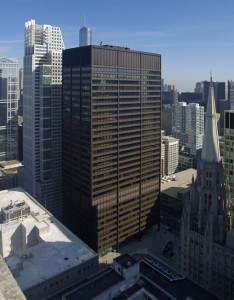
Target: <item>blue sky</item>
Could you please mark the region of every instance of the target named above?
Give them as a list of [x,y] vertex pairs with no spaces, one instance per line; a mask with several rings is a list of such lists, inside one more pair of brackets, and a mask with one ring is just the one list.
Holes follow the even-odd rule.
[[214,81],[234,80],[234,0],[98,0],[1,0],[0,35],[0,56],[16,57],[22,66],[24,42],[24,23],[34,18],[38,24],[48,24],[61,27],[66,48],[78,46],[79,29],[83,22],[84,12],[86,16],[86,24],[93,29],[93,44],[97,44],[101,41],[105,44],[127,46],[134,50],[139,50],[160,53],[162,57],[162,76],[167,84],[175,84],[179,91],[193,91],[196,81],[209,80],[210,71],[212,71]]

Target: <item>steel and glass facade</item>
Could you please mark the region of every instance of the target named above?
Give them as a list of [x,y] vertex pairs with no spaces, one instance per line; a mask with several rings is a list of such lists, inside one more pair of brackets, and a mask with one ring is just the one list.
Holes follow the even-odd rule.
[[23,130],[23,167],[19,174],[20,183],[28,193],[34,197],[54,215],[60,219],[62,215],[61,184],[62,180],[61,159],[61,132],[62,128],[61,124],[62,114],[62,52],[64,45],[60,28],[49,25],[37,25],[34,19],[25,23],[25,45],[24,68],[24,81],[23,88],[24,92],[23,107],[23,117],[24,121]]
[[17,117],[18,109],[18,105],[19,95],[18,88],[19,80],[18,65],[18,61],[15,59],[3,57],[0,57],[0,161],[5,161],[17,159],[18,153],[17,127],[18,121],[18,115]]
[[130,238],[139,237],[159,220],[160,157],[161,137],[161,55],[132,51],[126,48],[107,46],[88,46],[80,48],[68,49],[63,52],[63,151],[63,202],[64,222],[87,243],[99,252],[112,248],[117,248]]
[[91,45],[92,43],[92,29],[88,27],[84,26],[83,25],[80,29],[79,34],[79,45],[80,47],[85,46]]

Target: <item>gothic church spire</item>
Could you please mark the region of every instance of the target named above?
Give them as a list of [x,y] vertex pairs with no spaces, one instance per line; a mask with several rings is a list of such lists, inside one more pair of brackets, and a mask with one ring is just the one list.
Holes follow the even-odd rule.
[[221,158],[220,157],[220,152],[218,135],[217,120],[216,110],[215,103],[214,87],[213,86],[212,78],[211,76],[210,83],[209,94],[208,99],[206,116],[205,127],[204,135],[202,152],[201,156],[202,160],[209,162],[220,162]]

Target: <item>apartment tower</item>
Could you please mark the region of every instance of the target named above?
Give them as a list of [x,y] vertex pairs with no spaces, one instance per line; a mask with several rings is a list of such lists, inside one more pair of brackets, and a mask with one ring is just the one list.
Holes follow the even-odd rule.
[[18,103],[19,97],[18,86],[19,82],[18,61],[15,59],[4,57],[0,57],[0,161],[6,161],[10,160],[17,159],[18,153],[17,129],[18,117],[17,113],[18,111]]
[[23,168],[20,174],[20,180],[23,187],[28,192],[57,217],[61,217],[61,141],[62,85],[62,52],[64,45],[61,33],[60,28],[47,25],[38,25],[32,20],[25,23],[25,45],[24,68],[24,85],[23,116],[24,120],[23,129]]
[[90,46],[64,50],[63,55],[63,199],[64,222],[82,239],[98,252],[119,247],[130,239],[138,238],[159,220],[159,204],[158,200],[160,180],[160,156],[161,134],[160,122],[161,114],[161,55],[134,51],[127,48],[107,46]]
[[163,143],[162,149],[164,150],[164,154],[162,156],[164,157],[164,161],[163,162],[164,166],[163,168],[164,172],[163,175],[167,175],[166,176],[174,174],[178,170],[179,156],[179,140],[174,138],[170,136],[162,136],[162,145]]

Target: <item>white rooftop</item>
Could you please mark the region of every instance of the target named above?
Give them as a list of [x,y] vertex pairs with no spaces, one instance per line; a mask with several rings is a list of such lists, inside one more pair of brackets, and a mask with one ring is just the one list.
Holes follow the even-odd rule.
[[161,193],[163,193],[176,198],[179,191],[182,191],[186,189],[191,186],[193,176],[195,181],[197,174],[197,170],[190,168],[191,169],[184,170],[180,172],[173,174],[173,176],[171,180],[163,181],[165,182],[161,181]]
[[[2,248],[0,247],[0,254],[4,257],[5,261],[22,290],[25,290],[44,281],[80,264],[85,261],[97,256],[96,252],[91,249],[64,226],[43,207],[20,187],[9,190],[0,191],[0,246],[2,244]],[[30,215],[25,215],[21,214],[19,217],[12,220],[3,221],[2,217],[4,208],[15,203],[20,203],[24,201],[30,208]]]

